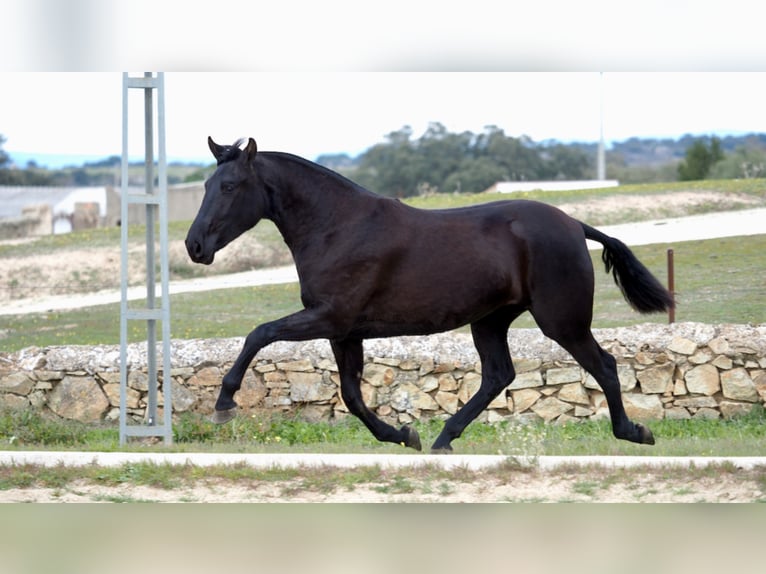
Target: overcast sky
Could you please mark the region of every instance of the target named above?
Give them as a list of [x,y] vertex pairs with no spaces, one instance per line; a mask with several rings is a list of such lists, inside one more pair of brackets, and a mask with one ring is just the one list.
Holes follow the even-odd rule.
[[[288,151],[313,159],[324,153],[360,153],[407,124],[419,138],[430,122],[442,122],[451,132],[478,131],[495,124],[511,136],[527,135],[534,140],[598,141],[601,97],[606,142],[634,137],[678,137],[682,135],[766,132],[766,54],[761,11],[752,0],[645,0],[626,4],[609,0],[536,0],[532,2],[397,0],[368,5],[357,0],[283,0],[276,2],[153,0],[4,0],[0,29],[0,128],[8,153],[108,156],[121,153],[121,73],[47,73],[53,70],[166,70],[167,156],[182,159],[208,159],[207,135],[222,143],[252,135],[262,148]],[[131,92],[131,156],[143,155],[141,93]],[[183,70],[224,70],[230,73],[187,73]]]
[[[323,153],[358,153],[383,140],[387,134],[409,124],[418,138],[431,122],[441,122],[452,133],[467,130],[477,133],[489,125],[496,125],[514,138],[525,134],[535,140],[598,141],[602,100],[604,135],[607,142],[635,137],[678,137],[685,134],[716,134],[766,132],[766,73],[600,73],[595,72],[497,73],[271,72],[255,73],[165,73],[167,152],[170,158],[208,159],[207,135],[224,144],[240,137],[255,137],[261,149],[289,151],[312,159]],[[118,73],[0,73],[0,133],[7,138],[5,148],[8,153],[109,156],[121,153],[122,75]],[[140,90],[130,90],[130,154],[143,155],[143,97]]]

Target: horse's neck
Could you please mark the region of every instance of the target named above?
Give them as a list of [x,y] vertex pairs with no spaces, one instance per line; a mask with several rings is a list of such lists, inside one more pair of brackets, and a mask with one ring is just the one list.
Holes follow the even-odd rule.
[[266,180],[270,187],[271,203],[269,218],[276,224],[288,246],[294,252],[305,244],[314,241],[325,233],[335,231],[353,214],[363,210],[363,205],[377,197],[359,188],[349,180],[316,164],[288,154],[269,153],[269,171]]

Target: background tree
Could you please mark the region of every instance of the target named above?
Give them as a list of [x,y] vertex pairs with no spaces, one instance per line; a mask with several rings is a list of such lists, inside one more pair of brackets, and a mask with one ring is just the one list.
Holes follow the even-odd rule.
[[683,181],[698,180],[702,180],[707,178],[713,166],[724,158],[720,140],[716,137],[713,137],[708,145],[703,139],[696,140],[687,150],[685,159],[679,164],[678,169],[679,180]]
[[497,127],[488,125],[480,135],[471,132],[451,133],[441,123],[432,123],[420,138],[413,140],[411,128],[407,126],[388,135],[385,142],[374,146],[360,156],[356,168],[343,168],[343,172],[362,185],[380,194],[396,197],[406,197],[427,192],[466,192],[475,193],[483,191],[499,181],[514,181],[552,179],[580,179],[592,177],[594,158],[589,148],[559,144],[539,145],[526,136],[519,138],[510,137]]
[[0,169],[3,169],[10,165],[10,158],[6,152],[2,149],[4,144],[8,140],[0,133]]
[[766,150],[756,147],[747,145],[743,145],[735,149],[735,151],[726,155],[723,159],[715,164],[711,170],[710,177],[716,179],[762,178],[766,177]]

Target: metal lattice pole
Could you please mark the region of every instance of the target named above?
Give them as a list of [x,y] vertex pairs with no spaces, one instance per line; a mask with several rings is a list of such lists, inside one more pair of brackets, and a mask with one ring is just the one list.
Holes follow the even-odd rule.
[[[132,77],[124,72],[122,94],[123,100],[121,210],[121,275],[120,366],[120,444],[125,445],[128,436],[163,436],[166,444],[172,444],[172,404],[170,354],[170,324],[167,215],[167,176],[165,146],[164,75],[148,73],[141,77]],[[148,383],[145,425],[128,423],[128,384],[130,373],[128,361],[129,320],[146,321],[147,378]],[[146,305],[142,308],[130,307],[128,300],[128,229],[130,225],[131,205],[145,205],[146,225]],[[145,181],[144,193],[132,193],[129,188],[128,127],[129,89],[144,89]],[[158,424],[158,391],[160,384],[157,357],[157,324],[160,320],[162,329],[162,358],[163,422]],[[158,175],[156,189],[154,183],[154,95],[156,91],[157,99]],[[157,305],[156,250],[155,227],[159,227],[159,241],[161,288],[159,306]]]

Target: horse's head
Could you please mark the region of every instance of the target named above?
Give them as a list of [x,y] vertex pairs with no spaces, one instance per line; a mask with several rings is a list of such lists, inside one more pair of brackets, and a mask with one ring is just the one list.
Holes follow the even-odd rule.
[[195,263],[209,264],[213,262],[215,253],[237,237],[258,223],[264,213],[264,197],[256,190],[257,178],[254,162],[257,151],[257,144],[251,137],[244,150],[240,148],[241,140],[230,146],[220,146],[208,137],[208,145],[217,162],[216,172],[205,182],[205,193],[199,211],[188,232],[186,239],[186,245],[189,256]]

